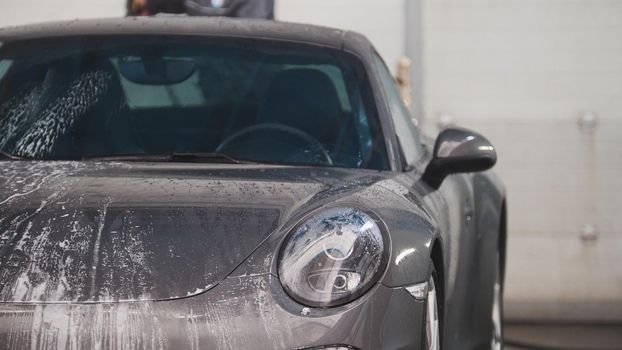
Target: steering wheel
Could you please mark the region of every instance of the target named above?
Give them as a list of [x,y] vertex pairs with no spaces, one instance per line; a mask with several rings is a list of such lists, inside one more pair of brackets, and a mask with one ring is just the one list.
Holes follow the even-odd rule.
[[238,139],[249,134],[265,131],[273,131],[285,133],[294,136],[312,146],[315,151],[316,149],[330,166],[334,165],[332,158],[325,147],[315,138],[302,130],[290,126],[274,123],[261,123],[246,127],[234,133],[223,140],[218,146],[215,151],[219,153],[229,145]]

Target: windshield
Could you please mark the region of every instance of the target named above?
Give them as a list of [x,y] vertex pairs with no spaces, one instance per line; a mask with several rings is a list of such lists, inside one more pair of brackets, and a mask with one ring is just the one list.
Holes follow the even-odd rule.
[[389,168],[376,108],[364,69],[359,59],[342,51],[317,46],[262,40],[167,36],[132,36],[114,37],[89,37],[50,38],[5,43],[0,52],[0,151],[6,156],[46,160],[75,160],[132,156],[133,160],[155,161],[150,155],[177,154],[209,154],[259,162],[298,165],[315,165],[385,170]]

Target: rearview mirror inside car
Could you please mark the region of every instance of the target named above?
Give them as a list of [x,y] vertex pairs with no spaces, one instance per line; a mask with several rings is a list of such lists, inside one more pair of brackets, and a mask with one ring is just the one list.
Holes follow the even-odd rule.
[[118,69],[122,76],[133,83],[144,85],[169,85],[181,83],[189,78],[197,69],[196,63],[192,60],[178,58],[158,57],[125,57],[118,61]]
[[475,132],[461,128],[448,128],[441,132],[436,140],[433,153],[433,157],[426,169],[423,176],[424,181],[434,188],[439,188],[445,177],[451,174],[477,172],[487,170],[491,168],[495,165],[497,158],[495,149],[489,141],[483,136]]

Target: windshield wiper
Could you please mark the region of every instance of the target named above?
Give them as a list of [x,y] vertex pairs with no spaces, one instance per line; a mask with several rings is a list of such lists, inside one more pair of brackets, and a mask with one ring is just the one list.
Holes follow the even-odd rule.
[[222,153],[173,153],[169,155],[172,161],[187,162],[198,162],[217,163],[240,164],[257,164],[258,162],[241,159]]
[[136,161],[159,162],[174,162],[197,163],[213,163],[236,164],[257,164],[260,162],[239,159],[232,156],[220,153],[171,153],[167,154],[146,154],[126,155],[110,156],[86,157],[82,160],[105,161]]
[[22,160],[23,158],[16,156],[10,154],[4,151],[0,150],[0,160]]

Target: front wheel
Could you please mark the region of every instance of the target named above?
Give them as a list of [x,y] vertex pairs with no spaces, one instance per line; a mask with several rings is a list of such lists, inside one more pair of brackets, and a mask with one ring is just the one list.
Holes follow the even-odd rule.
[[492,327],[491,350],[503,350],[503,312],[502,285],[500,268],[500,257],[497,251],[496,260],[495,281],[493,287],[493,303],[491,319],[492,319]]
[[428,288],[426,300],[426,318],[425,331],[426,343],[424,349],[429,350],[440,350],[440,324],[437,291],[435,285],[436,273],[433,271],[428,283]]

